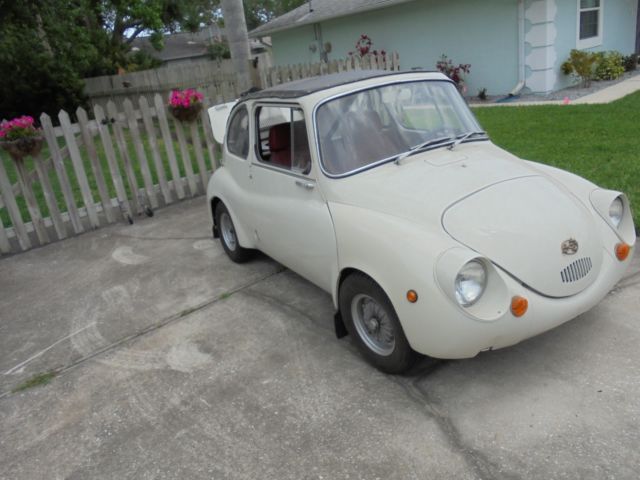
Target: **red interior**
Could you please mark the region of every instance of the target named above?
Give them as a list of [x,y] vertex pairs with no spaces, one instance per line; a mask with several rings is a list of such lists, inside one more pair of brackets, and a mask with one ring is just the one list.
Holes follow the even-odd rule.
[[271,162],[274,164],[281,165],[291,169],[291,138],[290,123],[285,123],[276,125],[270,128],[269,133],[269,147],[271,154]]

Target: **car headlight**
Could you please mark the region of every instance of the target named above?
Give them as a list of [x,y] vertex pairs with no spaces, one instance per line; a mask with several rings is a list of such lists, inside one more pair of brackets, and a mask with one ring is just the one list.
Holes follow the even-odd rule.
[[456,299],[461,306],[468,307],[474,304],[482,295],[486,287],[487,275],[486,268],[483,263],[477,260],[471,260],[462,267],[455,278],[455,293]]
[[621,197],[619,196],[614,199],[609,208],[609,216],[611,221],[616,228],[619,226],[622,220],[624,212],[624,205]]

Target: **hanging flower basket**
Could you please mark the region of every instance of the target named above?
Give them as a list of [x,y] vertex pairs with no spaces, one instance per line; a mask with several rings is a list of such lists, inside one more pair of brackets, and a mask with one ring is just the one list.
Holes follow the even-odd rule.
[[199,114],[202,109],[202,103],[197,103],[186,107],[170,105],[169,109],[172,115],[178,120],[184,122],[192,122],[196,120]]
[[22,116],[11,120],[0,123],[0,147],[9,153],[15,161],[20,161],[27,155],[36,155],[41,151],[44,140],[39,129],[35,128],[33,118],[28,116]]
[[33,137],[27,137],[14,140],[0,140],[0,147],[9,153],[12,158],[16,161],[21,161],[24,157],[29,155],[34,156],[41,152],[44,140],[43,136],[35,136]]
[[203,94],[193,89],[177,90],[172,91],[169,103],[169,110],[176,119],[183,122],[192,122],[196,120],[203,107],[202,102],[203,98]]

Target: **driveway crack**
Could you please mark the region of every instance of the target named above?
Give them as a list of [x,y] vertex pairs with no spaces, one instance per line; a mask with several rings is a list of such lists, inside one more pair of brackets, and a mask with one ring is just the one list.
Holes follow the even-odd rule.
[[468,466],[479,479],[489,479],[519,480],[521,477],[515,474],[502,471],[499,464],[493,461],[483,452],[466,444],[460,432],[451,418],[440,406],[440,402],[431,395],[420,383],[427,377],[450,363],[449,361],[441,361],[437,360],[417,372],[412,372],[418,376],[414,378],[404,377],[390,377],[405,390],[413,401],[423,407],[425,413],[430,419],[434,420],[454,451],[458,452],[464,459]]
[[[212,299],[207,300],[169,316],[130,335],[123,337],[88,354],[75,360],[71,363],[50,371],[58,377],[59,376],[90,360],[152,333],[166,326],[176,322],[194,313],[204,309],[234,294],[249,288],[281,273],[286,269],[280,268],[275,271],[239,286],[221,294]],[[0,399],[12,395],[12,391],[9,390],[4,392],[0,393]]]

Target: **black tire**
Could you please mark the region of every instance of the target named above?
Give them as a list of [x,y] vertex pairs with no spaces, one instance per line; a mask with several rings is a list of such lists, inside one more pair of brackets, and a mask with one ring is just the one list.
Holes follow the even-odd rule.
[[[216,223],[219,233],[219,237],[223,248],[230,259],[236,263],[243,263],[249,260],[252,255],[252,251],[241,247],[235,234],[235,227],[226,206],[221,202],[216,205],[215,214]],[[230,224],[230,230],[225,230],[225,224],[228,228]],[[228,233],[225,236],[225,231]]]
[[[373,366],[386,373],[397,374],[405,372],[410,369],[417,359],[419,355],[410,347],[396,313],[388,297],[379,285],[368,276],[358,273],[353,273],[346,278],[340,286],[339,297],[339,305],[344,323],[350,335],[361,353]],[[372,309],[380,315],[372,315],[373,320],[378,323],[378,331],[368,330],[362,316],[357,319],[353,318],[353,308],[363,314],[364,310],[359,310],[360,305],[365,305],[365,309]],[[388,337],[379,343],[384,347],[379,346],[374,338],[376,334]],[[382,321],[378,321],[377,316],[382,317]],[[389,339],[390,334],[393,338],[393,343]],[[390,351],[383,351],[386,347]]]

